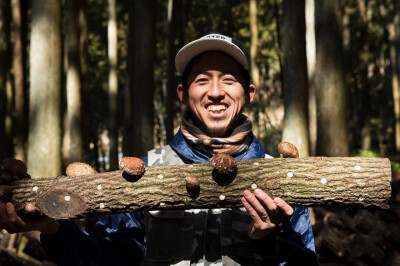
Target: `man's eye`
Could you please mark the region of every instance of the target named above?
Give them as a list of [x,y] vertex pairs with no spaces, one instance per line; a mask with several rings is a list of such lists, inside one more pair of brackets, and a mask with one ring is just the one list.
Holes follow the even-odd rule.
[[203,83],[209,81],[205,78],[200,78],[196,80],[196,82],[201,83]]
[[228,78],[230,77],[226,78],[225,77],[224,81],[229,83],[233,83],[237,81],[233,78],[232,77]]

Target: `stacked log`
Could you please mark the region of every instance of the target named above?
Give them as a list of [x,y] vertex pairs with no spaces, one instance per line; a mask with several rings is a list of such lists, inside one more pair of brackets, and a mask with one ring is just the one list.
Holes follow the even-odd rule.
[[380,209],[341,209],[317,207],[313,209],[315,215],[316,221],[313,227],[316,248],[319,262],[323,265],[400,265],[400,180],[392,182],[393,194],[390,209],[386,210]]

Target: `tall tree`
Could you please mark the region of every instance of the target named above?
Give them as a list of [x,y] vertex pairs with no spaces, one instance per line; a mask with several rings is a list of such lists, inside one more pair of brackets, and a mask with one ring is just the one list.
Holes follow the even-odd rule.
[[108,44],[108,52],[109,74],[109,98],[109,130],[108,130],[110,141],[110,157],[110,170],[114,170],[118,169],[118,76],[117,72],[118,64],[118,49],[117,26],[116,0],[108,0]]
[[141,156],[145,154],[147,150],[153,148],[153,129],[154,125],[153,108],[154,72],[155,22],[154,14],[155,0],[140,0],[131,2],[129,18],[128,63],[128,89],[126,95],[126,107],[131,108],[130,112],[125,111],[125,121],[130,123],[129,127],[124,135],[124,154],[129,155]]
[[2,161],[5,157],[13,155],[8,152],[10,143],[7,132],[7,118],[10,114],[7,112],[9,108],[6,108],[11,104],[8,100],[7,82],[9,77],[10,67],[10,44],[10,0],[0,0],[0,161]]
[[327,156],[344,156],[348,155],[348,150],[346,116],[346,95],[343,68],[342,33],[340,7],[340,1],[332,1],[316,0],[315,4],[316,42],[316,70],[315,74],[317,89],[316,93],[317,105],[317,154]]
[[67,106],[67,123],[65,131],[67,138],[64,156],[68,156],[68,158],[64,158],[65,161],[70,162],[80,161],[82,157],[81,108],[81,91],[80,68],[80,33],[79,21],[80,1],[76,0],[66,1],[66,18],[65,22],[66,33],[65,37],[66,61],[66,84]]
[[29,96],[30,102],[29,111],[30,117],[28,147],[28,168],[32,177],[38,177],[59,175],[61,168],[61,147],[60,124],[60,103],[61,81],[61,35],[60,30],[61,4],[61,0],[34,0],[32,3],[32,25],[30,51],[30,91]]
[[166,113],[165,123],[166,139],[168,143],[173,137],[174,123],[174,112],[173,105],[176,93],[176,89],[175,74],[175,42],[174,44],[176,33],[175,35],[176,28],[175,23],[176,5],[176,1],[172,0],[168,0],[168,13],[167,17],[168,21],[168,54],[167,77],[168,81],[167,88],[165,95]]
[[307,63],[308,85],[308,95],[309,99],[308,101],[309,123],[309,135],[310,155],[314,156],[316,153],[317,129],[316,101],[315,89],[316,91],[315,80],[316,49],[315,36],[315,9],[314,0],[305,0],[306,28],[306,43]]
[[26,111],[27,107],[25,84],[26,76],[24,64],[26,60],[26,13],[20,0],[12,0],[12,33],[14,42],[13,43],[13,70],[15,94],[14,100],[15,110],[15,129],[16,127],[14,154],[16,158],[26,162],[27,125],[28,120]]
[[[250,52],[250,62],[252,82],[259,91],[260,89],[260,84],[259,69],[256,60],[258,56],[258,44],[259,46],[258,37],[257,14],[257,4],[256,0],[249,0],[249,11],[250,31],[251,35]],[[257,107],[254,111],[254,130],[255,134],[259,137],[260,130],[259,127],[259,108]],[[256,95],[256,101],[260,101],[260,90]]]
[[395,122],[395,144],[396,152],[400,152],[400,83],[400,45],[400,4],[398,0],[395,0],[394,3],[391,3],[390,8],[392,9],[393,19],[388,26],[389,37],[390,51],[390,55],[392,75],[392,89],[394,110]]
[[282,38],[283,62],[283,86],[285,113],[284,120],[285,126],[284,126],[282,139],[292,143],[298,148],[300,156],[308,157],[309,153],[308,118],[308,87],[307,64],[306,54],[305,25],[305,0],[300,0],[296,1],[284,0],[282,5],[283,17],[283,34]]
[[360,23],[361,21],[360,30],[361,43],[360,58],[360,72],[358,80],[358,90],[360,91],[361,107],[361,113],[360,111],[361,119],[361,145],[362,149],[367,150],[371,149],[371,122],[370,93],[368,81],[368,69],[369,57],[368,34],[368,24],[367,11],[368,1],[364,0],[358,0],[358,8],[360,15]]

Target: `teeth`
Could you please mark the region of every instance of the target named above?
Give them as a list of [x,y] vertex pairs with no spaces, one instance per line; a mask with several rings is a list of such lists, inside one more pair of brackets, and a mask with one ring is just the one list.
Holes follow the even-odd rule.
[[222,105],[211,105],[207,107],[207,110],[211,112],[219,111],[223,111],[226,110],[226,106]]

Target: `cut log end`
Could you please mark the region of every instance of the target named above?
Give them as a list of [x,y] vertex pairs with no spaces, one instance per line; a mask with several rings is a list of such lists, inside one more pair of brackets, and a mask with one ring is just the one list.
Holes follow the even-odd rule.
[[40,212],[50,217],[60,219],[65,219],[74,218],[85,212],[87,208],[84,200],[78,195],[73,192],[69,191],[65,189],[55,188],[51,188],[38,198],[36,205]]

